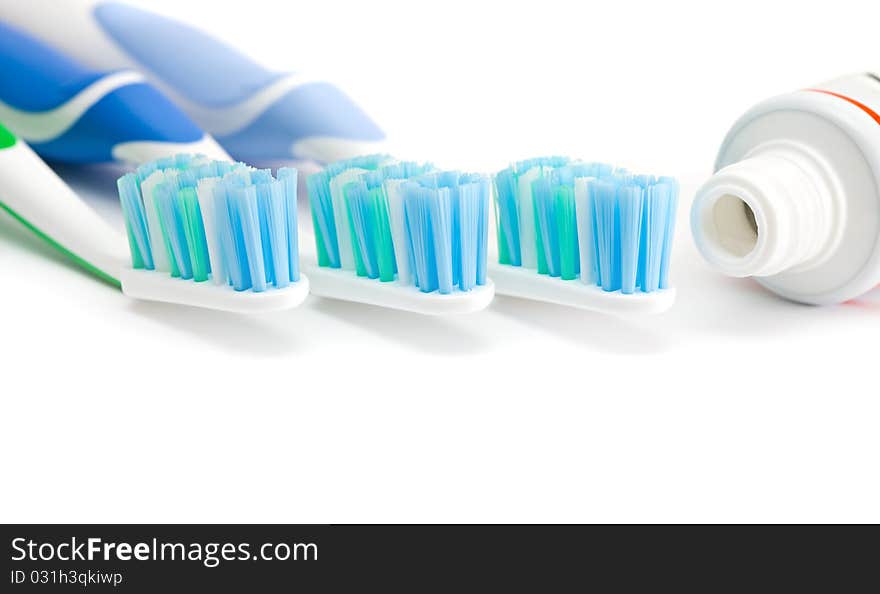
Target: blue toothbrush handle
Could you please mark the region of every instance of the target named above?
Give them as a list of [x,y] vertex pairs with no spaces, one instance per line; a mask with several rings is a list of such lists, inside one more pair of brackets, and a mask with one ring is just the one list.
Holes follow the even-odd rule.
[[201,130],[170,101],[134,71],[104,72],[86,67],[15,27],[0,23],[0,119],[45,159],[79,163],[105,162],[115,160],[143,160],[170,153],[192,145],[210,144]]
[[[231,47],[196,28],[120,2],[93,0],[29,0],[25,2],[0,3],[0,18],[23,28],[90,66],[105,69],[128,68],[138,70],[165,92],[199,125],[213,135],[236,158],[248,161],[274,159],[306,158],[326,162],[382,150],[378,145],[386,137],[382,131],[353,100],[332,83],[305,78],[301,75],[271,71]],[[61,26],[62,21],[76,26]]]

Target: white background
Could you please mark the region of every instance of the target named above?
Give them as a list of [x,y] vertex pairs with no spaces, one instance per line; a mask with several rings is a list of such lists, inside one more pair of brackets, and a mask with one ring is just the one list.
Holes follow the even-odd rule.
[[[352,92],[410,155],[458,168],[493,171],[518,158],[557,152],[680,177],[684,194],[672,274],[681,294],[674,310],[661,317],[630,322],[501,297],[484,313],[443,320],[312,297],[300,310],[254,318],[131,301],[68,264],[4,216],[0,228],[0,521],[186,522],[880,522],[878,352],[880,300],[820,309],[785,303],[750,282],[722,278],[699,260],[685,221],[694,189],[708,173],[725,130],[749,105],[770,96],[880,64],[876,9],[866,2],[496,2],[274,2],[149,2],[153,7],[200,22],[271,65],[328,77]],[[113,180],[106,172],[63,170],[94,204],[114,219]]]

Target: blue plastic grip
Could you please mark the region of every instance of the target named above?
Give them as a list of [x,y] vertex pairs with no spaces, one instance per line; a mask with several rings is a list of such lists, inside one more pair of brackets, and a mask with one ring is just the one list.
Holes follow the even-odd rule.
[[[103,2],[94,7],[94,16],[110,37],[140,65],[188,100],[207,108],[228,108],[246,101],[285,75],[267,70],[243,54],[194,27],[119,2]],[[242,129],[215,135],[222,145],[235,157],[250,160],[259,159],[290,158],[293,144],[303,139],[318,137],[357,141],[382,141],[385,137],[383,131],[343,92],[331,84],[320,82],[309,82],[293,88]]]
[[[145,83],[134,83],[119,87],[99,99],[56,138],[31,143],[32,147],[46,159],[80,163],[111,161],[113,148],[120,143],[142,141],[180,143],[196,142],[205,135],[190,119],[156,89]],[[45,112],[62,106],[86,88],[108,74],[87,68],[21,31],[0,22],[0,101],[17,110],[34,113]],[[15,120],[7,122],[15,132]]]
[[152,86],[140,83],[118,88],[97,102],[60,136],[47,142],[31,143],[32,148],[45,159],[76,163],[100,163],[114,160],[112,152],[114,146],[127,142],[146,141],[177,143],[196,142],[203,138],[204,133]]
[[98,4],[94,10],[95,18],[110,36],[139,63],[186,98],[206,106],[215,107],[232,105],[246,99],[278,78],[282,75],[270,72],[242,54],[193,27],[122,3],[109,2]]
[[15,109],[34,112],[50,110],[63,104],[92,83],[101,78],[103,73],[87,69],[19,30],[0,22],[0,96],[0,101]]

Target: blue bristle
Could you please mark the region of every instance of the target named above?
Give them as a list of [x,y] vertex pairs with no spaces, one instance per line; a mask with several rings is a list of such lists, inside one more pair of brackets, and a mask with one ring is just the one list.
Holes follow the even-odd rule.
[[172,250],[169,256],[173,258],[181,278],[186,279],[192,279],[192,271],[191,260],[185,234],[183,216],[180,203],[176,199],[176,188],[172,182],[163,182],[156,187],[155,192],[156,204],[160,222],[168,237]]
[[661,258],[659,289],[664,289],[669,288],[669,273],[672,245],[672,241],[674,236],[679,188],[677,180],[667,177],[662,177],[654,190],[658,195],[666,194],[668,202],[666,220],[666,228],[664,234],[663,252]]
[[294,168],[280,168],[276,175],[283,185],[284,209],[284,219],[287,225],[289,278],[292,283],[300,280],[298,240],[297,190],[298,171]]
[[154,269],[150,239],[146,221],[146,215],[138,183],[138,179],[135,174],[129,173],[119,179],[117,183],[132,257],[133,268]]
[[576,162],[568,165],[565,169],[570,172],[573,179],[579,178],[590,177],[601,178],[602,176],[601,163],[594,163]]
[[242,226],[240,209],[234,199],[235,193],[244,186],[244,181],[230,173],[223,180],[221,186],[224,190],[225,201],[224,205],[227,211],[227,217],[228,222],[223,232],[227,236],[232,248],[229,253],[233,254],[237,277],[233,274],[233,288],[238,291],[248,290],[252,285],[245,239],[240,232]]
[[457,284],[461,290],[470,290],[476,286],[484,285],[486,281],[486,262],[488,234],[488,213],[490,197],[490,180],[484,175],[468,173],[459,174],[455,196],[456,204],[455,230],[453,247],[456,270],[455,276]]
[[498,225],[498,240],[504,242],[504,250],[507,260],[500,263],[521,266],[521,260],[519,220],[517,202],[517,193],[515,172],[511,169],[505,169],[497,174],[495,178],[496,197],[495,206]]
[[570,161],[569,157],[559,156],[547,156],[523,160],[516,163],[515,168],[516,172],[521,173],[525,172],[537,166],[555,168],[567,165]]
[[409,179],[415,177],[420,176],[435,170],[434,164],[428,163],[424,163],[409,161],[403,161],[384,166],[380,169],[379,173],[383,179]]
[[176,178],[178,190],[186,187],[193,188],[197,185],[197,170],[184,170],[179,172]]
[[369,154],[371,155],[360,156],[345,160],[335,162],[327,166],[325,170],[332,177],[344,171],[354,168],[369,170],[374,170],[387,161],[391,160],[391,156],[386,154]]
[[218,237],[227,260],[227,267],[233,288],[237,291],[247,290],[251,285],[250,274],[244,244],[237,230],[241,227],[239,220],[238,210],[234,208],[230,195],[232,182],[224,177],[224,182],[217,185],[214,192],[216,201],[215,208],[218,219]]
[[[210,241],[216,246],[213,256],[222,258],[223,277],[214,281],[221,284],[230,283],[235,290],[265,291],[270,286],[282,288],[300,279],[296,206],[296,169],[280,169],[277,181],[268,170],[254,170],[243,164],[209,160],[202,156],[179,155],[156,160],[140,166],[135,174],[128,174],[119,179],[118,185],[134,266],[154,270],[153,249],[166,250],[173,274],[185,279],[204,280],[214,269],[208,247]],[[138,185],[157,170],[165,175],[155,187],[154,196],[157,218],[167,241],[157,248],[150,245],[150,232],[145,203]],[[212,191],[209,213],[203,210],[202,197],[197,194],[200,179],[215,178],[216,183],[204,191]],[[212,218],[214,234],[209,238],[204,223],[208,216]],[[201,277],[195,276],[197,263],[201,264]]]
[[422,292],[437,291],[442,294],[451,293],[456,287],[464,292],[485,284],[489,195],[489,178],[449,171],[420,177],[403,185],[407,226],[411,243],[410,250],[416,284]]
[[260,223],[260,211],[257,201],[256,187],[252,185],[235,184],[230,193],[230,199],[233,207],[237,212],[237,216],[234,220],[238,222],[237,236],[241,238],[241,242],[247,259],[251,281],[251,288],[256,292],[261,292],[266,290],[268,284],[266,274]]
[[186,153],[182,153],[174,156],[173,158],[174,166],[179,169],[182,169],[188,166],[192,160],[194,156]]
[[462,174],[457,171],[442,171],[432,174],[428,174],[423,178],[435,180],[436,187],[457,188],[461,181]]
[[436,200],[437,191],[414,182],[408,182],[403,187],[407,226],[411,243],[411,249],[415,284],[422,292],[431,293],[438,288],[435,251],[435,241],[433,235],[434,226],[431,220],[431,202]]
[[558,229],[556,223],[556,208],[553,190],[549,176],[537,178],[532,184],[532,193],[536,218],[536,227],[541,239],[545,258],[548,268],[549,277],[560,277],[560,261]]
[[609,182],[598,182],[591,185],[592,195],[596,224],[596,237],[599,284],[605,291],[614,291],[620,288],[620,278],[618,261],[619,245],[618,241],[619,219],[619,211],[617,197],[617,186]]
[[367,184],[363,181],[349,183],[344,189],[344,194],[349,206],[349,214],[352,227],[355,232],[356,241],[353,247],[360,255],[361,260],[366,268],[367,278],[376,279],[379,275],[376,231],[377,223],[374,219],[374,209],[370,208],[371,199]]
[[664,252],[667,252],[666,258],[668,258],[668,249],[667,232],[673,223],[674,211],[673,194],[667,184],[660,184],[649,188],[648,205],[644,216],[646,255],[645,254],[643,290],[648,293],[661,288],[661,270],[663,266]]
[[560,186],[564,186],[573,187],[575,178],[577,177],[577,174],[583,172],[583,169],[571,165],[567,165],[553,170],[552,169],[550,178],[553,188]]
[[340,268],[341,264],[331,195],[329,182],[331,178],[327,170],[312,175],[307,178],[307,186],[313,220],[315,227],[316,239],[323,242],[328,260],[327,265],[334,268]]
[[480,181],[473,182],[462,188],[463,196],[465,191],[477,194],[473,199],[478,201],[477,241],[476,246],[477,273],[476,284],[480,286],[486,285],[487,277],[488,235],[489,218],[490,188],[490,180],[484,176]]
[[[279,242],[273,241],[273,234],[277,233],[272,220],[274,198],[272,184],[264,181],[255,184],[255,189],[258,211],[258,215],[261,245],[266,282],[270,284],[276,284],[275,266],[277,257],[273,246]],[[278,202],[280,203],[280,196]]]
[[158,159],[155,163],[156,169],[160,170],[175,169],[176,167],[175,160],[174,156],[169,156]]
[[461,267],[459,288],[464,291],[470,290],[477,286],[486,284],[486,262],[488,227],[489,184],[488,179],[478,179],[461,185],[459,189],[460,211],[460,257]]
[[632,182],[640,187],[644,189],[657,183],[655,176],[651,175],[632,175]]
[[436,268],[437,288],[441,294],[448,294],[452,292],[455,281],[455,268],[457,252],[452,246],[456,240],[457,231],[454,224],[455,204],[451,189],[447,187],[440,187],[435,189],[428,204],[431,221],[434,244]]
[[142,182],[148,178],[152,173],[156,171],[158,167],[156,161],[152,161],[141,165],[136,169],[135,174],[138,180],[138,183]]
[[382,171],[370,171],[362,175],[361,181],[366,184],[366,188],[371,190],[382,186],[386,178]]
[[215,231],[215,238],[223,262],[224,278],[218,280],[220,284],[227,284],[234,287],[240,285],[240,276],[236,267],[237,261],[229,216],[229,209],[226,188],[223,183],[216,183],[211,190],[214,202],[214,208],[212,213],[203,213],[203,217],[213,216],[213,224]]
[[[450,291],[452,286],[460,285],[462,268],[461,255],[461,226],[462,222],[459,187],[462,175],[458,172],[441,172],[437,177],[437,181],[440,186],[448,190],[448,217],[447,224],[450,237],[449,250],[449,255],[451,259],[451,266]],[[445,284],[441,281],[441,288],[445,288]]]
[[641,231],[644,189],[637,185],[632,185],[617,188],[617,198],[619,205],[619,232],[620,256],[621,292],[625,294],[632,294],[636,287],[640,252],[639,247]]

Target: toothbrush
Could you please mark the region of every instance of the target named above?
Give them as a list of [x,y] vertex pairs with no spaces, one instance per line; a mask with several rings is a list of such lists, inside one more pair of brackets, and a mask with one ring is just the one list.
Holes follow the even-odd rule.
[[206,136],[192,121],[137,73],[132,71],[102,72],[86,68],[19,29],[0,23],[0,120],[45,159],[76,163],[96,163],[114,161],[139,163],[171,154],[186,152],[206,154],[219,158],[230,158],[210,136]]
[[300,304],[309,293],[309,280],[300,273],[297,220],[297,170],[289,168],[278,169],[277,179],[267,170],[258,170],[244,164],[209,159],[203,156],[177,155],[148,163],[118,179],[118,188],[128,236],[131,260],[121,271],[122,288],[130,287],[138,296],[161,301],[179,301],[188,298],[206,307],[236,311],[254,311],[282,309]]
[[[304,276],[282,288],[261,287],[264,291],[250,290],[237,291],[230,287],[204,282],[192,282],[134,268],[129,262],[125,239],[79,198],[29,147],[0,124],[0,208],[51,245],[100,278],[118,287],[129,297],[246,313],[284,309],[296,306],[304,300],[308,292],[308,281]],[[229,223],[228,234],[246,246],[245,238],[260,238],[272,247],[280,245],[273,235],[266,235],[260,227],[262,220],[236,219]],[[130,184],[131,178],[126,176],[120,183],[127,208],[141,200]],[[233,257],[221,252],[202,259],[220,270],[233,268],[225,262]],[[295,227],[295,215],[282,209],[280,218],[272,218],[277,227],[278,221]],[[166,204],[178,209],[181,205],[192,206],[186,199],[192,195],[187,192],[183,199],[167,200]],[[192,217],[190,229],[200,228]],[[127,217],[127,228],[131,228],[133,217]],[[139,258],[151,246],[147,242],[145,251],[136,253]],[[288,263],[294,261],[295,253],[289,253]],[[226,162],[215,167],[234,167]],[[208,269],[201,263],[200,274]],[[277,196],[272,201],[277,212]],[[187,159],[178,159],[181,167]],[[291,237],[295,247],[295,232]]]
[[673,306],[676,290],[669,286],[669,268],[679,184],[672,178],[637,175],[604,164],[575,162],[563,157],[548,157],[521,161],[495,175],[498,262],[490,265],[489,272],[500,294],[619,315],[660,313]]
[[[92,211],[23,143],[11,139],[3,154],[4,162],[0,184],[5,211],[99,277],[118,285],[128,296],[230,311],[251,312],[282,309],[300,304],[308,293],[308,280],[289,270],[287,279],[258,268],[231,289],[220,274],[213,274],[214,283],[202,283],[212,271],[211,262],[220,271],[235,270],[236,262],[253,262],[234,250],[216,251],[210,256],[200,250],[205,247],[201,211],[210,207],[195,204],[185,182],[197,172],[207,178],[205,168],[210,162],[213,177],[233,166],[225,152],[161,94],[134,73],[103,74],[89,70],[15,28],[0,24],[0,65],[7,76],[0,78],[0,113],[47,158],[82,163],[116,160],[145,164],[138,168],[141,178],[124,177],[119,186],[132,254],[130,267],[123,238]],[[222,228],[237,248],[257,239],[278,251],[283,243],[289,263],[298,264],[296,232],[264,229],[265,208],[272,208],[273,225],[295,225],[296,213],[278,207],[277,187],[268,206],[262,201],[250,213],[263,219],[237,217]],[[181,170],[181,184],[172,191],[159,179],[146,179],[159,168]],[[155,245],[159,224],[163,233],[174,242],[177,267],[169,267],[162,245]],[[181,151],[203,151],[220,161],[166,156]],[[136,214],[147,215],[156,226],[146,242],[137,232],[150,226],[137,220]],[[162,201],[154,200],[153,187],[163,188]],[[157,215],[157,203],[166,208],[167,216]],[[144,193],[139,181],[152,182]],[[196,232],[202,243],[190,245]],[[195,277],[189,267],[196,263]]]
[[334,85],[299,74],[287,74],[270,71],[234,49],[193,27],[120,2],[88,0],[1,0],[0,19],[25,29],[35,36],[94,68],[108,69],[129,68],[142,72],[203,128],[214,135],[230,154],[247,162],[300,159],[327,163],[376,151],[385,134],[350,98]]
[[494,297],[494,288],[486,273],[488,221],[491,187],[489,178],[477,175],[435,171],[431,165],[396,161],[385,155],[371,155],[333,164],[307,178],[317,249],[317,262],[308,264],[312,293],[320,296],[433,315],[475,312],[485,308]]

